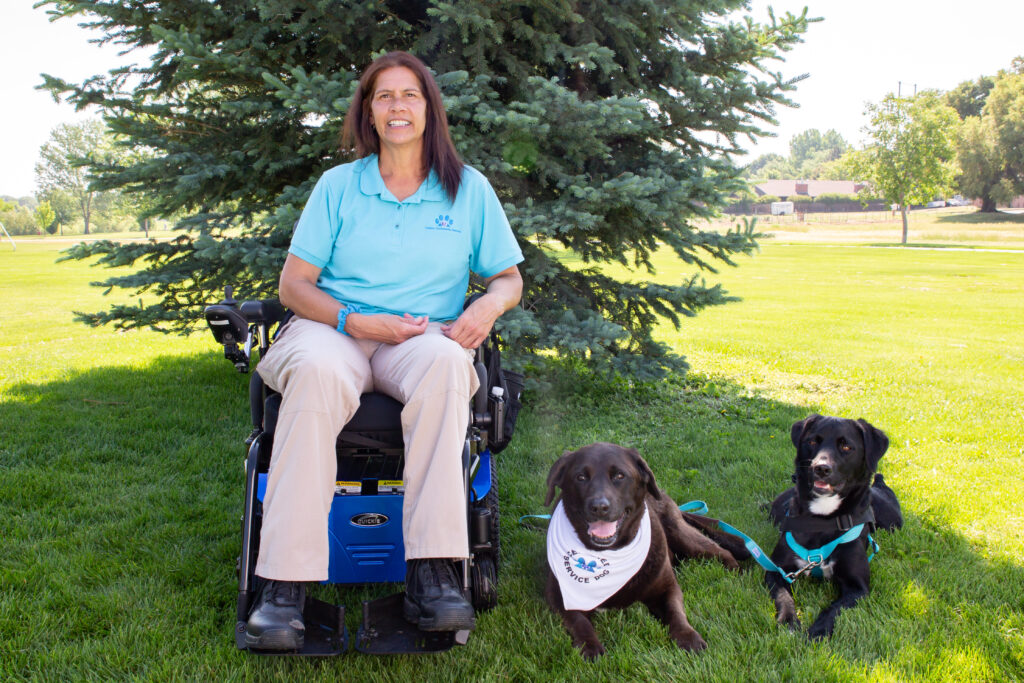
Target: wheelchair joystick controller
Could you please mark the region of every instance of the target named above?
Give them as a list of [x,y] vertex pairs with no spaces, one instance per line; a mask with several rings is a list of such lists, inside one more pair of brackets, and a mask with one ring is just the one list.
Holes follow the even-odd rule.
[[[240,372],[249,372],[251,337],[248,321],[237,306],[237,302],[232,296],[232,288],[229,284],[225,289],[225,298],[222,302],[208,306],[204,312],[207,323],[217,342],[223,345],[225,350],[225,357],[231,361]],[[243,348],[239,348],[239,344],[243,344]]]

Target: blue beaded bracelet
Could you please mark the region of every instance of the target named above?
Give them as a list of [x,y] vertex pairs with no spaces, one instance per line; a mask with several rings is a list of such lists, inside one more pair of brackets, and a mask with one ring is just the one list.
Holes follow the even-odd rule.
[[350,313],[361,313],[361,308],[354,304],[344,304],[339,310],[337,316],[337,331],[347,335],[349,334],[344,330],[347,318]]

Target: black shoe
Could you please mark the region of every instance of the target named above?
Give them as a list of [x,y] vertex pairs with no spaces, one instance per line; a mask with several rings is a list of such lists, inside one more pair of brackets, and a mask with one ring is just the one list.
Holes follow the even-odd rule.
[[411,559],[407,565],[406,590],[403,608],[404,618],[425,631],[447,631],[472,630],[475,625],[474,609],[463,595],[453,559]]
[[256,604],[250,614],[245,636],[246,644],[250,648],[266,650],[301,650],[304,642],[304,631],[303,610],[305,599],[305,585],[300,582],[277,581],[267,579]]

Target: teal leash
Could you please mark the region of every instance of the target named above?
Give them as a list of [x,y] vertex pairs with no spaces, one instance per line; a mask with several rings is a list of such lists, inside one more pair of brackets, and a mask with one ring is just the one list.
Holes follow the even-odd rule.
[[[766,571],[777,573],[790,584],[802,574],[809,571],[818,576],[823,565],[838,546],[858,539],[863,532],[864,523],[856,525],[831,542],[817,549],[809,550],[800,545],[793,537],[790,532],[786,532],[786,542],[796,555],[806,562],[805,566],[793,572],[787,572],[774,563],[756,542],[746,534],[725,522],[718,519],[717,525],[720,530],[743,540],[745,547],[757,563]],[[706,515],[709,509],[705,501],[693,500],[679,506],[680,511],[700,515]],[[532,519],[550,520],[551,515],[525,515],[518,518],[521,525],[539,528],[525,521]],[[867,538],[872,549],[868,559],[869,563],[880,550],[880,548],[869,532]]]
[[[694,500],[679,506],[679,509],[683,512],[690,512],[695,514],[704,515],[708,512],[708,507],[704,501]],[[524,515],[519,518],[519,523],[533,528],[538,528],[534,525],[524,520],[536,519],[548,521],[552,518],[550,514],[542,515]]]

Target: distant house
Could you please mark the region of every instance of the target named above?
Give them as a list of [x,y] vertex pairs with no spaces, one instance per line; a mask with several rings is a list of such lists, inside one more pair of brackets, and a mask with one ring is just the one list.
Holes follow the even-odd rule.
[[830,180],[796,180],[775,179],[758,182],[752,186],[757,196],[778,196],[782,201],[791,200],[797,196],[808,197],[812,199],[823,194],[844,194],[848,195],[857,194],[867,183],[856,181]]

